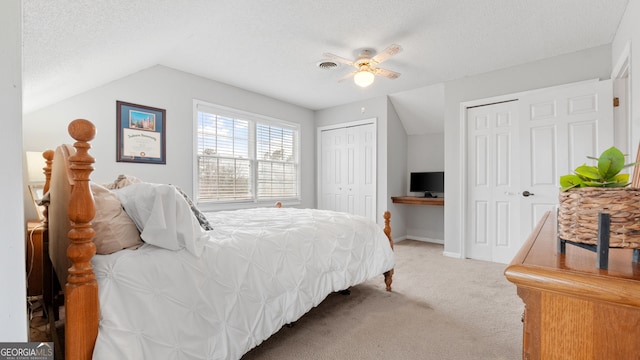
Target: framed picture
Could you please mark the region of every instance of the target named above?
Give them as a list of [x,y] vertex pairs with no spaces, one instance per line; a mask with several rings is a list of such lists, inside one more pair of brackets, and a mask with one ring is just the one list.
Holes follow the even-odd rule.
[[166,164],[166,111],[163,109],[129,103],[117,100],[117,162],[128,162],[162,164]]
[[33,203],[39,220],[43,220],[44,216],[43,212],[44,210],[44,206],[40,205],[40,202],[44,196],[43,191],[44,185],[37,184],[39,185],[28,185]]

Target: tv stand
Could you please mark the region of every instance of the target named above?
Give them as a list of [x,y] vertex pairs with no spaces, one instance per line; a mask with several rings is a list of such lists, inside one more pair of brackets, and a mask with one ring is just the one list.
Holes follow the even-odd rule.
[[431,193],[432,192],[426,191],[424,193],[424,198],[437,198],[438,196]]

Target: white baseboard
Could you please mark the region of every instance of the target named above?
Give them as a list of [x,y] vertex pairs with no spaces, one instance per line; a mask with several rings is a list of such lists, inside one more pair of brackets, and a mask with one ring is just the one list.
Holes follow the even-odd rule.
[[[401,241],[409,239],[419,241],[439,244],[444,245],[444,240],[439,239],[435,239],[417,236],[410,235],[406,235],[406,236],[399,237],[398,239],[394,239],[394,243],[397,243]],[[445,256],[453,258],[458,258],[458,259],[462,258],[460,253],[443,251],[443,256]]]
[[459,253],[449,252],[445,251],[444,253],[443,251],[443,255],[449,257],[456,258],[460,259],[461,258],[461,254]]
[[444,240],[440,239],[434,239],[425,237],[410,235],[408,235],[404,238],[420,241],[434,243],[444,245]]
[[407,236],[405,235],[406,236],[402,236],[397,238],[393,238],[393,242],[396,243],[406,240],[407,240]]

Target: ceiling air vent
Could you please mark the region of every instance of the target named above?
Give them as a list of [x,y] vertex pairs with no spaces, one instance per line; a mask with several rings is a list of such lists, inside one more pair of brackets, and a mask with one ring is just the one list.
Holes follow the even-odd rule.
[[339,66],[336,62],[330,61],[322,61],[317,64],[317,66],[321,69],[328,70],[332,70],[337,68]]

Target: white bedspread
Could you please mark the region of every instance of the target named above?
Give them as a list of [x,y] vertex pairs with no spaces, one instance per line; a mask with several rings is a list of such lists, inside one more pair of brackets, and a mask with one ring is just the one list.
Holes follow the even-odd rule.
[[379,226],[362,217],[320,210],[262,208],[206,214],[214,227],[201,257],[197,258],[186,250],[172,251],[146,244],[136,251],[123,250],[113,254],[94,256],[93,263],[99,284],[100,326],[93,359],[237,359],[276,332],[285,324],[295,321],[330,294],[382,274],[394,266],[394,259],[388,240]]

